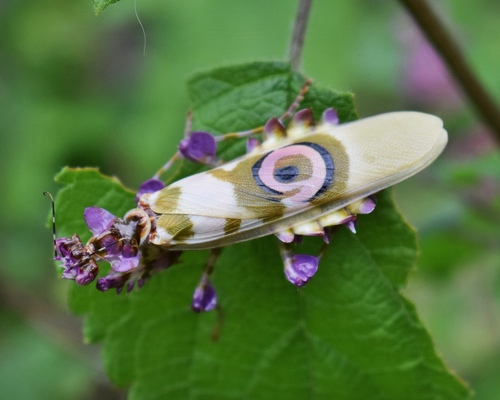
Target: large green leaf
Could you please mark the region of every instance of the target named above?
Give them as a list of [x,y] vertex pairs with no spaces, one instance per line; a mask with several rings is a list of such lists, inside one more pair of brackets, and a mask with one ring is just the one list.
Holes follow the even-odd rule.
[[[73,311],[85,315],[85,339],[91,343],[102,342],[106,370],[117,385],[130,387],[130,399],[276,399],[467,399],[471,394],[464,384],[446,368],[436,353],[429,335],[421,323],[412,304],[398,292],[415,262],[417,252],[415,234],[394,208],[389,192],[379,194],[377,209],[370,215],[360,217],[357,236],[342,228],[335,232],[330,249],[322,259],[318,273],[305,288],[298,290],[284,279],[280,257],[273,236],[239,244],[223,249],[213,280],[223,313],[194,314],[190,309],[191,295],[200,277],[207,251],[184,252],[182,263],[154,276],[142,289],[128,294],[100,293],[93,287],[73,287],[70,300]],[[279,115],[289,106],[304,80],[283,64],[256,63],[239,67],[225,68],[199,75],[190,81],[189,88],[194,114],[193,127],[219,133],[261,126],[270,116]],[[65,169],[57,179],[66,185],[57,198],[61,231],[65,236],[76,232],[86,236],[82,213],[85,206],[98,205],[120,216],[133,206],[133,193],[123,188],[117,180],[103,176],[91,169],[75,170]],[[355,118],[353,96],[319,89],[313,86],[302,105],[313,107],[316,116],[327,106],[338,108],[342,123]],[[223,158],[228,159],[242,152],[242,143],[228,143],[222,150]],[[320,245],[319,239],[308,238],[296,252],[314,253]],[[219,329],[218,341],[211,339],[214,327]],[[178,176],[190,172],[185,162]]]

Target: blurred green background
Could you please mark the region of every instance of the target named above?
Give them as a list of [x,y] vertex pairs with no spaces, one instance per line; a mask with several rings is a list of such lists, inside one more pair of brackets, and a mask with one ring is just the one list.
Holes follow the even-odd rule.
[[[124,398],[124,392],[110,386],[95,346],[83,345],[80,321],[66,310],[66,292],[71,282],[61,281],[52,261],[52,237],[45,225],[51,204],[41,191],[58,192],[52,177],[64,166],[96,166],[134,189],[168,159],[181,137],[188,105],[184,82],[194,73],[215,67],[259,60],[286,60],[297,2],[287,0],[240,2],[216,0],[192,0],[188,2],[137,1],[137,8],[148,37],[143,55],[144,37],[134,13],[134,1],[122,0],[95,18],[89,1],[0,0],[0,149],[2,200],[0,292],[0,397],[14,399],[95,398]],[[397,187],[394,194],[403,213],[420,232],[421,260],[407,288],[446,363],[471,385],[480,400],[500,397],[500,250],[500,156],[492,136],[473,111],[397,1],[316,1],[313,5],[303,56],[303,72],[323,86],[355,92],[360,116],[405,109],[423,110],[443,117],[451,140],[443,156],[431,168]],[[493,0],[451,0],[433,2],[478,75],[495,98],[500,100],[500,2]]]

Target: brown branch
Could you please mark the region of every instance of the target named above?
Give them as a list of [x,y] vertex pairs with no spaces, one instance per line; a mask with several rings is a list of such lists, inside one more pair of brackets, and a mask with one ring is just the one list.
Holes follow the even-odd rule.
[[441,21],[429,6],[425,0],[399,0],[407,10],[439,54],[442,58],[458,84],[474,106],[485,122],[492,130],[497,142],[500,142],[500,111],[492,98],[475,75],[462,53],[458,45],[454,40],[446,29]]
[[300,0],[295,22],[294,25],[294,29],[290,47],[290,62],[292,70],[296,71],[300,68],[302,52],[304,41],[304,39],[307,27],[308,18],[310,11],[312,0]]

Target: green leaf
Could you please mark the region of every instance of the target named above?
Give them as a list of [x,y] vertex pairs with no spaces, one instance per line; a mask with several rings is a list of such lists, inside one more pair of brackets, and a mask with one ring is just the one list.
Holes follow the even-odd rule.
[[[379,194],[377,209],[369,216],[360,216],[357,236],[342,227],[335,232],[330,248],[321,260],[319,271],[307,286],[299,290],[285,280],[275,238],[269,237],[242,243],[224,249],[218,262],[213,280],[223,312],[196,314],[188,308],[208,252],[202,251],[184,252],[182,263],[152,277],[142,289],[126,295],[99,292],[93,287],[73,287],[70,299],[72,310],[85,316],[85,338],[89,343],[102,342],[107,373],[117,385],[130,387],[130,399],[276,399],[466,399],[470,397],[469,389],[448,370],[436,353],[429,334],[422,325],[412,304],[399,293],[416,258],[417,249],[415,234],[396,210],[389,193]],[[285,63],[256,63],[237,67],[224,68],[199,75],[190,81],[189,89],[194,115],[193,127],[219,133],[256,127],[288,108],[304,79],[291,71]],[[92,169],[74,170],[65,169],[58,177],[58,181],[65,184],[57,199],[58,217],[63,235],[86,234],[82,216],[84,206],[98,205],[119,216],[133,206],[134,194],[123,188],[116,179],[104,177]],[[316,116],[329,105],[338,108],[342,122],[356,116],[352,95],[336,93],[312,87],[301,106],[312,106]],[[297,252],[315,254],[320,246],[319,239],[307,238]],[[235,157],[243,148],[239,141],[224,147],[223,157]],[[219,329],[218,341],[210,339],[214,328]],[[189,173],[183,164],[180,174]]]
[[93,0],[93,8],[96,15],[97,15],[106,8],[112,4],[113,4],[119,1],[120,0]]
[[[305,78],[299,74],[291,72],[289,64],[283,63],[269,63],[255,62],[239,67],[227,67],[196,75],[188,83],[188,91],[193,113],[193,130],[207,131],[213,134],[220,134],[251,129],[264,125],[270,117],[282,115],[292,103],[303,85]],[[313,107],[315,118],[319,119],[325,108],[332,107],[338,111],[340,122],[348,122],[358,118],[354,105],[354,96],[350,93],[340,93],[312,86],[301,103],[301,108]],[[233,141],[219,143],[218,154],[222,159],[227,161],[245,153],[245,141],[231,142]],[[179,167],[172,170],[176,179],[198,172],[202,167],[181,160]]]
[[99,173],[99,171],[93,168],[71,168],[65,167],[56,177],[56,181],[64,185],[64,188],[59,191],[56,200],[56,208],[59,216],[65,222],[58,227],[59,235],[64,236],[70,236],[76,232],[80,232],[82,240],[90,238],[90,234],[83,220],[83,212],[86,207],[91,206],[106,208],[112,210],[117,214],[121,216],[127,211],[135,206],[134,197],[134,193],[130,190],[124,188],[117,178],[106,177]]

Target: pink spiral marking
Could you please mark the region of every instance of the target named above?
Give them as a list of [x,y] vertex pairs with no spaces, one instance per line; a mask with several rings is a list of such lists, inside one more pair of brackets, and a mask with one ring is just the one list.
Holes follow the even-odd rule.
[[[253,175],[259,185],[265,190],[278,195],[282,195],[298,189],[297,193],[287,197],[287,203],[296,204],[307,202],[323,192],[329,186],[333,179],[333,161],[329,153],[323,147],[313,143],[301,143],[281,148],[269,153],[258,161],[253,168]],[[310,161],[312,168],[312,172],[309,178],[305,179],[303,175],[298,179],[291,177],[278,180],[276,177],[276,164],[285,157],[292,157],[294,156],[301,156],[305,157]],[[292,170],[301,170],[292,164]]]

